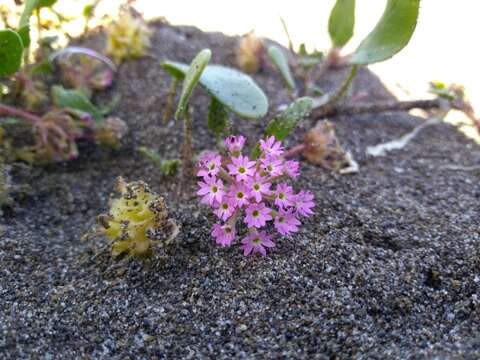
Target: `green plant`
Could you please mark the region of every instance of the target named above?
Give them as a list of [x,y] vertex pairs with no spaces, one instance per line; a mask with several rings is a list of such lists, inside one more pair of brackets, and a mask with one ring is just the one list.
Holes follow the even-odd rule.
[[350,40],[353,35],[354,31],[355,17],[354,13],[355,7],[355,0],[337,0],[330,14],[328,26],[328,31],[334,48],[341,48]]
[[161,174],[167,176],[172,176],[176,175],[180,163],[178,159],[163,159],[159,153],[155,150],[151,148],[143,147],[139,147],[137,150],[143,155],[152,161],[158,168]]
[[[177,81],[183,78],[183,86],[175,117],[184,119],[184,141],[182,149],[182,170],[186,179],[192,172],[191,125],[192,120],[189,105],[190,98],[197,84],[201,85],[210,95],[210,104],[207,125],[219,138],[221,134],[225,133],[230,125],[228,113],[230,112],[242,118],[256,119],[266,115],[268,108],[268,100],[263,92],[250,77],[236,70],[217,65],[208,65],[212,52],[208,49],[204,49],[193,59],[190,65],[175,62],[167,61],[162,64],[163,68]],[[173,88],[173,92],[177,89]]]
[[268,48],[268,55],[270,59],[279,71],[283,78],[289,90],[294,91],[296,87],[295,81],[292,75],[287,61],[282,51],[279,47],[273,45]]
[[98,219],[102,233],[112,241],[112,256],[116,257],[124,254],[133,257],[143,257],[151,255],[154,247],[165,247],[171,244],[178,233],[178,227],[173,219],[169,218],[164,199],[151,190],[147,184],[141,181],[127,183],[121,178],[117,178],[117,190],[121,196],[111,201],[109,213],[99,215]]
[[[102,90],[111,84],[115,67],[111,60],[92,50],[76,47],[55,51],[51,47],[53,39],[47,38],[39,39],[39,51],[37,51],[36,63],[29,64],[25,59],[22,64],[22,53],[30,46],[29,25],[30,16],[44,7],[51,7],[56,1],[27,1],[20,19],[18,31],[8,29],[0,31],[0,40],[4,39],[5,47],[0,47],[0,59],[6,59],[0,62],[0,73],[4,78],[5,83],[0,105],[0,124],[12,118],[18,121],[4,133],[4,140],[1,144],[3,151],[9,151],[8,160],[20,159],[32,163],[46,163],[73,159],[78,156],[77,143],[78,139],[91,139],[102,145],[117,146],[126,131],[126,124],[120,119],[106,116],[108,112],[92,103],[89,98],[94,90]],[[76,89],[67,89],[54,83],[55,62],[58,62],[64,83]],[[26,124],[30,127],[30,132],[15,131],[15,126],[23,128]]]
[[87,98],[91,98],[94,91],[101,91],[111,86],[116,68],[115,64],[108,58],[91,49],[80,47],[69,47],[53,52],[49,57],[50,63],[57,62],[61,74],[62,82],[68,87],[83,92]]
[[[360,44],[351,56],[346,60],[346,64],[353,67],[352,73],[355,73],[358,66],[371,64],[389,59],[401,50],[407,45],[415,30],[419,9],[420,0],[388,0],[383,14],[374,28]],[[320,52],[308,54],[303,43],[298,51],[297,58],[293,65],[296,72],[302,72],[305,82],[304,93],[308,93],[314,86],[314,82],[310,78],[312,72],[308,69],[320,64],[324,70],[332,65],[337,65],[340,61],[339,52],[349,41],[353,37],[355,21],[355,0],[337,0],[330,14],[328,25],[328,30],[332,44],[332,48],[324,59]],[[295,88],[295,81],[292,75],[287,61],[284,55],[278,47],[272,46],[268,50],[271,61],[279,70],[287,86],[291,90]],[[327,97],[336,101],[345,93],[341,91],[333,91],[338,95]],[[350,84],[351,78],[348,83],[340,85],[346,89]]]

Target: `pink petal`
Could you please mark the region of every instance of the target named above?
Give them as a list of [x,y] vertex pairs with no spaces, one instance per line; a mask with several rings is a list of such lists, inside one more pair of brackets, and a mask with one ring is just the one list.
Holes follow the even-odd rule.
[[253,250],[253,246],[250,244],[248,243],[243,246],[244,254],[244,256],[248,256],[252,251]]
[[275,247],[275,243],[269,239],[265,239],[262,241],[262,245],[266,247],[271,248]]
[[258,252],[264,257],[266,256],[266,251],[264,247],[260,245],[255,247],[255,251]]

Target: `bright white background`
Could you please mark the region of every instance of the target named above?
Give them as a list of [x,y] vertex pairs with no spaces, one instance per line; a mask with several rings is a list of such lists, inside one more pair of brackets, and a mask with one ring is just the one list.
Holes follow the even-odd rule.
[[[467,94],[480,108],[480,76],[478,76],[480,36],[479,25],[480,1],[466,0],[422,0],[419,20],[416,31],[409,45],[399,54],[392,59],[370,67],[392,88],[397,88],[396,94],[405,98],[405,91],[417,96],[425,94],[429,80],[436,80],[461,83],[467,87]],[[322,49],[328,48],[330,43],[327,32],[328,16],[334,0],[278,0],[274,1],[258,0],[177,0],[173,1],[139,0],[137,8],[143,11],[147,17],[164,16],[173,24],[184,24],[195,25],[206,31],[221,31],[228,34],[243,34],[254,29],[257,35],[270,37],[286,45],[287,41],[280,23],[279,15],[285,19],[294,43],[298,44],[304,42],[311,47]],[[386,0],[357,0],[355,35],[344,51],[352,51],[373,27],[383,11]],[[399,84],[404,91],[398,91]]]

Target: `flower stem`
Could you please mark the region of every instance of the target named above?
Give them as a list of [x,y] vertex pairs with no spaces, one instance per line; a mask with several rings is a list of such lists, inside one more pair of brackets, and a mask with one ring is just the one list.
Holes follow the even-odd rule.
[[184,180],[188,179],[192,176],[193,172],[193,167],[192,158],[193,154],[191,142],[192,122],[192,118],[191,111],[188,107],[185,112],[184,121],[184,136],[182,148],[181,152],[182,162],[182,169]]
[[176,92],[178,85],[179,81],[175,76],[171,81],[168,92],[166,100],[166,103],[162,121],[165,126],[169,121],[171,117],[173,112],[173,108]]
[[4,115],[8,116],[19,117],[31,122],[33,124],[35,124],[41,121],[41,118],[37,116],[23,110],[19,109],[3,104],[0,103],[0,115]]
[[235,181],[224,169],[220,169],[219,173],[219,177],[226,181],[230,183],[234,183]]
[[299,144],[284,152],[283,156],[285,159],[293,157],[301,153],[305,150],[306,146],[303,142],[302,144]]
[[338,89],[333,93],[330,99],[329,104],[334,104],[340,100],[346,93],[352,82],[358,70],[358,66],[354,64],[351,68],[350,72]]

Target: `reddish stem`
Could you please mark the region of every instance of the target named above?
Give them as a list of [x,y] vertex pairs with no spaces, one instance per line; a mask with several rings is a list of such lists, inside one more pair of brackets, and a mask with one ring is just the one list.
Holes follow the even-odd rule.
[[12,107],[4,104],[0,104],[0,115],[3,115],[20,117],[31,122],[31,123],[35,124],[41,121],[41,118],[37,116],[23,110]]
[[290,158],[295,156],[301,153],[305,150],[306,146],[303,142],[302,144],[299,144],[284,152],[283,157],[286,158]]

